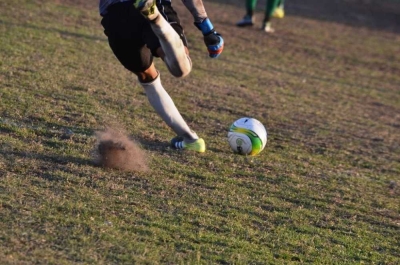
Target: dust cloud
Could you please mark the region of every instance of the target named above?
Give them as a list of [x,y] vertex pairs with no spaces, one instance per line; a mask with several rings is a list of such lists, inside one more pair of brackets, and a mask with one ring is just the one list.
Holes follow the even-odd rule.
[[127,171],[135,171],[144,172],[149,170],[148,163],[148,158],[144,150],[142,150],[136,142],[128,137],[124,131],[118,130],[111,128],[107,128],[102,131],[96,131],[95,135],[97,139],[95,156],[96,162],[99,166]]

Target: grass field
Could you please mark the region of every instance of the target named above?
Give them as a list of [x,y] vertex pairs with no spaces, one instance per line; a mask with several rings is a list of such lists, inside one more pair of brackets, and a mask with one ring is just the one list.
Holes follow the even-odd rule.
[[[163,83],[187,121],[206,141],[208,150],[203,154],[176,151],[168,147],[172,132],[153,111],[135,77],[121,66],[114,57],[103,34],[96,1],[70,0],[17,0],[0,2],[0,264],[372,264],[400,264],[400,2],[387,0],[287,1],[286,18],[273,21],[277,32],[272,36],[265,35],[257,28],[237,29],[234,23],[244,15],[244,4],[231,0],[205,1],[208,13],[217,29],[224,36],[226,45],[223,55],[217,60],[209,59],[200,35],[180,1],[174,4],[185,25],[194,67],[189,77],[182,79],[173,78],[160,60],[156,59]],[[146,153],[150,170],[146,172],[126,172],[98,167],[92,160],[96,139],[94,133],[110,125],[126,130]],[[227,129],[232,122],[243,116],[252,116],[263,122],[268,129],[268,145],[259,156],[249,158],[233,154],[226,141]],[[256,18],[261,22],[263,1]]]

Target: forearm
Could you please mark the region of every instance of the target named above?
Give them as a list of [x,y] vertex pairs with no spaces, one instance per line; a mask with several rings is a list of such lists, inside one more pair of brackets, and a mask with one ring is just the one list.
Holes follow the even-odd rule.
[[205,43],[210,57],[213,58],[217,58],[222,53],[224,46],[224,42],[222,36],[215,30],[213,25],[208,17],[203,4],[202,0],[181,0],[185,6],[191,13],[194,19],[194,25],[202,32]]
[[193,17],[195,23],[200,23],[204,21],[207,17],[207,12],[206,14],[205,8],[203,4],[202,0],[182,0],[183,3],[188,10],[189,10]]

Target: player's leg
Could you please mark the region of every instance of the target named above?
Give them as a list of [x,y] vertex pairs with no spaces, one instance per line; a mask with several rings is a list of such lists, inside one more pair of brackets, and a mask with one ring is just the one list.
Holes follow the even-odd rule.
[[[176,77],[183,77],[189,74],[192,67],[192,63],[187,53],[187,50],[179,35],[172,26],[171,21],[165,19],[169,19],[164,16],[164,10],[161,10],[162,16],[158,9],[155,0],[137,0],[135,4],[136,8],[140,11],[145,18],[149,20],[152,29],[154,33],[158,38],[165,56],[163,59],[172,75]],[[170,2],[166,1],[162,3],[166,8],[172,9]]]
[[266,4],[266,8],[264,18],[261,29],[268,33],[273,33],[274,31],[274,30],[271,25],[271,19],[274,12],[279,3],[280,0],[267,0]]
[[280,0],[278,3],[278,5],[275,10],[272,16],[275,18],[283,18],[285,14],[284,9],[284,0]]
[[[188,55],[187,40],[180,22],[179,18],[174,10],[171,5],[169,1],[163,1],[159,6],[162,16],[169,22],[171,26],[177,33],[180,37],[185,47]],[[198,151],[201,150],[205,151],[205,144],[202,138],[197,139],[191,136],[191,137],[184,136],[181,134],[177,133],[177,136],[171,140],[171,146],[176,149],[189,149]],[[161,46],[159,38],[154,33],[149,35],[147,30],[145,36],[147,46],[152,52],[153,56],[165,58],[165,52]]]
[[254,20],[253,15],[257,2],[257,0],[246,0],[246,15],[241,20],[236,23],[237,26],[242,27],[247,26],[251,26],[254,24]]
[[109,44],[114,54],[124,67],[135,74],[138,78],[139,82],[144,89],[151,105],[168,126],[187,144],[181,147],[200,152],[205,152],[205,144],[202,138],[199,139],[196,133],[192,131],[182,117],[171,98],[164,88],[161,82],[159,73],[155,67],[153,61],[153,56],[142,38],[143,32],[150,29],[149,23],[131,5],[127,5],[126,2],[114,4],[102,21],[105,33],[108,37]]
[[[160,74],[157,70],[158,76],[150,82],[140,82],[145,91],[147,96],[150,103],[156,111],[162,118],[167,125],[176,133],[177,137],[174,138],[171,143],[173,148],[180,149],[187,149],[199,152],[205,152],[205,143],[203,139],[199,138],[195,132],[191,130],[179,112],[172,99],[167,92],[163,87],[161,83]],[[147,70],[155,70],[154,64]]]

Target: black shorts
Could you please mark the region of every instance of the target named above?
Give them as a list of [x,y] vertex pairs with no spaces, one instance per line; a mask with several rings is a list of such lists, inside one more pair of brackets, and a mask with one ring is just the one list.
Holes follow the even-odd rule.
[[[156,51],[160,46],[159,40],[152,30],[149,21],[141,15],[139,11],[133,5],[134,1],[127,1],[114,4],[110,6],[101,21],[105,34],[108,38],[109,44],[114,54],[124,67],[133,72],[140,72],[148,69],[153,61],[153,56],[158,57]],[[177,14],[173,9],[169,1],[158,1],[157,6],[160,12],[176,31],[187,48],[187,41],[184,32]]]

